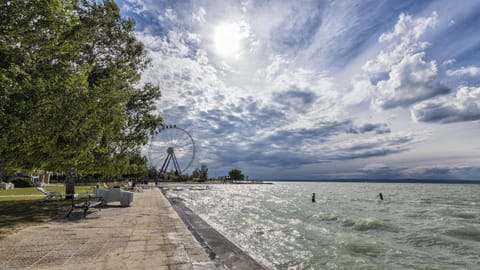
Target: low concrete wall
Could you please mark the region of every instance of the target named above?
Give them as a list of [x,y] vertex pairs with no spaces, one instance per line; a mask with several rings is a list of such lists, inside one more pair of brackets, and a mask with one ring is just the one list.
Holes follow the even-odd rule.
[[216,265],[223,263],[228,269],[249,270],[267,270],[267,268],[257,262],[237,246],[213,228],[184,204],[181,200],[174,198],[169,198],[165,196],[197,240],[207,252]]

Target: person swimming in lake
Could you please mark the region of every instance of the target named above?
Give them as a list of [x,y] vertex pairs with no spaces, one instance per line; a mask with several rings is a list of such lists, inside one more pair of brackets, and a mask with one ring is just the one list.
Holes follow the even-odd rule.
[[312,203],[315,203],[315,193],[313,193],[312,196]]
[[383,200],[383,194],[381,192],[376,196],[380,198],[380,200],[384,201]]

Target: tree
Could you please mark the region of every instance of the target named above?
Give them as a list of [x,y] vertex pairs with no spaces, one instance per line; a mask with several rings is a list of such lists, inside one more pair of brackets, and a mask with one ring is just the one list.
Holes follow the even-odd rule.
[[157,179],[158,175],[158,171],[154,166],[153,168],[152,166],[148,168],[147,173],[147,178],[150,179]]
[[193,179],[197,179],[201,181],[202,182],[206,182],[204,181],[208,180],[208,168],[206,164],[201,164],[201,168],[195,168],[192,173],[192,177]]
[[200,170],[199,168],[195,168],[192,173],[192,180],[196,180],[200,179],[201,175]]
[[18,167],[67,172],[67,194],[74,193],[72,172],[120,175],[131,172],[134,167],[139,166],[135,162],[139,149],[162,124],[161,118],[155,114],[155,100],[161,96],[158,87],[149,84],[139,87],[140,72],[147,67],[149,61],[142,44],[134,38],[134,20],[122,18],[114,1],[66,0],[39,1],[19,0],[0,2],[0,167],[4,170]]
[[241,170],[239,169],[232,169],[229,173],[230,179],[235,180],[244,180],[244,175],[243,175]]
[[208,180],[208,168],[206,164],[201,164],[201,167],[199,173],[200,171],[200,180],[204,182],[204,181]]

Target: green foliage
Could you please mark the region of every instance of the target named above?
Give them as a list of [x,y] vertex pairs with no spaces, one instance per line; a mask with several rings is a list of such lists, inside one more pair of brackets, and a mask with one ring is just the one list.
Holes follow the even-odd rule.
[[[45,196],[45,195],[35,188],[33,187],[23,188],[19,188],[18,189],[16,185],[15,188],[6,190],[0,190],[0,198],[2,195],[4,199],[9,200],[27,199],[30,197],[37,200]],[[91,183],[87,185],[76,185],[76,193],[87,192],[92,192],[94,185]],[[60,192],[63,194],[66,188],[62,185],[58,185],[54,186],[49,185],[49,186],[44,187],[46,190],[51,192],[55,191]],[[31,196],[35,194],[37,196]]]
[[12,183],[14,184],[15,188],[20,188],[33,187],[33,184],[30,178],[24,177],[20,177],[18,178],[12,179],[11,182]]
[[156,178],[158,174],[158,172],[156,168],[154,167],[149,167],[147,171],[147,178],[150,179],[156,179]]
[[100,1],[79,0],[63,1],[43,1],[18,0],[0,2],[0,167],[4,169],[14,167],[42,169],[52,171],[64,171],[69,167],[78,173],[89,174],[98,173],[107,176],[119,176],[123,174],[137,174],[146,172],[146,166],[139,158],[140,148],[162,123],[161,118],[155,114],[155,101],[161,96],[158,87],[149,84],[139,87],[140,72],[145,69],[149,61],[142,44],[135,39],[133,20],[122,18],[115,2],[110,0]]
[[201,175],[200,170],[199,168],[195,168],[192,173],[192,180],[200,179]]
[[165,180],[181,181],[185,181],[188,179],[184,179],[183,176],[184,175],[179,175],[178,172],[172,169],[169,173],[168,171],[164,177]]
[[193,172],[192,173],[192,180],[198,179],[199,181],[204,182],[207,180],[208,180],[208,168],[206,164],[201,164],[201,168],[195,168]]
[[202,181],[206,181],[208,178],[208,168],[206,164],[201,164],[200,173],[200,180]]
[[235,180],[244,180],[244,175],[243,175],[241,170],[237,169],[232,169],[229,173],[230,179]]

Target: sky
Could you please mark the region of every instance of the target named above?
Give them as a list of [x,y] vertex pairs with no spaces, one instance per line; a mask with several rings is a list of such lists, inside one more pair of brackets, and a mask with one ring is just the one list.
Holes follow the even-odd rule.
[[[136,20],[136,38],[143,43],[152,61],[148,69],[142,73],[141,83],[153,83],[160,86],[162,96],[158,103],[158,112],[167,124],[173,124],[188,131],[194,139],[196,152],[194,160],[187,173],[204,163],[209,167],[209,177],[227,175],[231,169],[238,168],[251,179],[277,179],[314,180],[360,178],[381,179],[412,178],[443,179],[480,179],[480,10],[480,1],[422,1],[412,0],[371,1],[365,0],[317,1],[189,1],[117,0],[122,15]],[[186,150],[178,153],[180,163],[184,164],[190,153]]]

